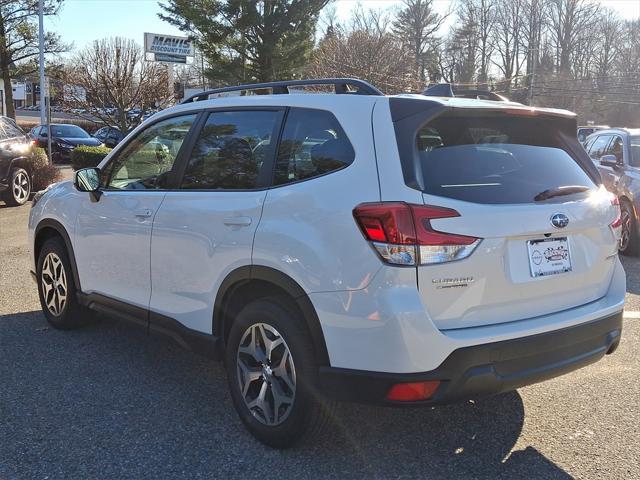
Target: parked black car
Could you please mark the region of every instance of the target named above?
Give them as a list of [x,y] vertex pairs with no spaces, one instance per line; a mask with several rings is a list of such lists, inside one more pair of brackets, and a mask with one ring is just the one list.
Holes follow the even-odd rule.
[[66,162],[70,160],[71,153],[75,147],[83,145],[86,146],[99,146],[104,143],[98,139],[91,136],[83,129],[75,125],[65,124],[51,124],[50,127],[46,125],[37,126],[32,129],[30,133],[37,146],[48,149],[48,133],[51,129],[52,157],[52,162]]
[[14,206],[22,205],[29,199],[31,192],[32,178],[29,169],[29,162],[24,161],[31,155],[32,147],[32,142],[17,125],[14,121],[6,117],[0,117],[0,196],[7,205]]
[[123,133],[118,127],[114,127],[104,126],[94,133],[93,137],[101,141],[106,146],[110,148],[114,148],[125,137],[125,133]]

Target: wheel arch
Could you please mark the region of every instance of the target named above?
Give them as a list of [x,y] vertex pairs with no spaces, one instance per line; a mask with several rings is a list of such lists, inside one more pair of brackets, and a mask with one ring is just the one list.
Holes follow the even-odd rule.
[[34,257],[37,268],[37,263],[41,248],[47,240],[56,236],[61,237],[65,245],[71,266],[73,277],[77,292],[81,292],[81,286],[74,252],[71,240],[68,233],[63,225],[55,219],[43,219],[38,223],[34,233]]
[[269,267],[253,265],[241,267],[231,272],[221,284],[215,299],[212,330],[214,335],[220,337],[225,344],[229,333],[231,323],[242,307],[249,301],[268,296],[275,296],[280,295],[288,297],[302,316],[314,346],[315,357],[320,366],[330,366],[329,357],[320,322],[314,307],[306,293],[296,281],[284,273]]

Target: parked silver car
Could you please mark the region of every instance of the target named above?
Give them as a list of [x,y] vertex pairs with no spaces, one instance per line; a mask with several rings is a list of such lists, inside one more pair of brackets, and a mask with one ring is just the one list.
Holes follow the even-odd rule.
[[594,161],[601,174],[604,185],[619,198],[622,215],[622,229],[620,243],[620,250],[623,254],[636,256],[640,253],[639,225],[640,197],[640,129],[613,128],[598,131],[587,137],[584,147]]

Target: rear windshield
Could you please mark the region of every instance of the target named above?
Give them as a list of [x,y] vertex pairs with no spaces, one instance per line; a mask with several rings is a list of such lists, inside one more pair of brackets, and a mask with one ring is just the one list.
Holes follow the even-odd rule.
[[[543,191],[565,186],[583,186],[595,189],[594,182],[563,147],[553,129],[545,126],[544,120],[526,118],[493,116],[495,117],[440,117],[422,126],[417,132],[415,150],[420,167],[425,193],[476,203],[497,204],[530,203]],[[558,200],[567,201],[567,196]],[[587,195],[582,193],[573,195]]]
[[52,136],[56,137],[79,138],[89,138],[88,133],[81,128],[77,126],[71,125],[51,125]]

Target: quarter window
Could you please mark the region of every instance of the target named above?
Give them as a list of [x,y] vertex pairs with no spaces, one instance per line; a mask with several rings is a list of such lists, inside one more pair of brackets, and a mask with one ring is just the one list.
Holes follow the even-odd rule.
[[352,145],[335,117],[328,111],[308,109],[292,108],[288,114],[277,157],[274,184],[279,185],[315,177],[346,167],[353,162],[355,155]]
[[168,184],[168,178],[183,143],[197,115],[188,115],[168,119],[154,124],[139,133],[119,154],[109,165],[105,172],[108,178],[107,187],[111,189],[136,190],[142,190],[166,188]]
[[258,179],[263,168],[273,164],[267,161],[272,155],[273,143],[279,123],[280,111],[239,111],[217,112],[211,113],[199,136],[186,169],[181,185],[181,189],[205,189],[240,190],[253,189],[259,186]]

